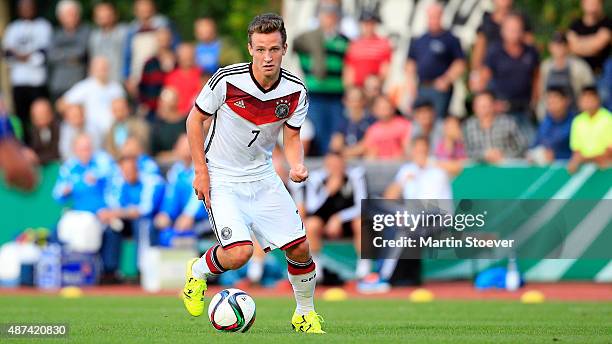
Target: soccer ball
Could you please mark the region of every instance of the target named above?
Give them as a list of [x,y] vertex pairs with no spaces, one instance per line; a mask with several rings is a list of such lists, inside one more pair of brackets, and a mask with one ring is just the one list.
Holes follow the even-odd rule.
[[253,299],[245,292],[239,289],[232,288],[221,291],[214,296],[211,301],[208,308],[208,313],[210,321],[214,328],[220,331],[229,332],[245,332],[249,330],[255,320],[256,307]]

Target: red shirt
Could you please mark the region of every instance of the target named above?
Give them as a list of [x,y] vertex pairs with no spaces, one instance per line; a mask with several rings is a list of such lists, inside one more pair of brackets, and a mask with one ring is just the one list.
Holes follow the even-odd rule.
[[202,88],[201,77],[201,72],[199,68],[194,67],[188,70],[185,70],[178,68],[168,74],[165,79],[164,86],[174,88],[178,94],[178,112],[186,116],[191,109],[197,96]]
[[355,86],[362,86],[367,76],[374,74],[378,76],[382,64],[391,60],[392,50],[389,40],[385,38],[375,36],[371,38],[359,38],[351,42],[348,48],[345,59],[345,63],[351,66],[354,72],[354,82]]
[[390,159],[397,159],[403,157],[407,153],[403,150],[409,142],[411,135],[411,122],[403,117],[396,116],[387,122],[377,121],[366,130],[364,141],[365,145],[374,149],[376,153],[376,158],[385,160]]

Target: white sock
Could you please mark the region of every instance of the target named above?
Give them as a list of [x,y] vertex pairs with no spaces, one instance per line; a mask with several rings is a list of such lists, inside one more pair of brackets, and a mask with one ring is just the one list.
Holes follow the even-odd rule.
[[196,278],[201,279],[206,279],[207,276],[220,274],[226,271],[220,264],[216,256],[216,251],[220,246],[216,245],[205,251],[207,252],[192,265],[192,273]]
[[358,259],[356,268],[355,273],[357,279],[361,279],[371,272],[371,260],[369,259]]
[[296,301],[296,308],[295,312],[299,315],[305,315],[314,310],[314,294],[316,283],[316,273],[315,264],[311,258],[308,262],[302,263],[293,261],[287,258],[289,271],[288,278],[293,288]]
[[264,269],[264,259],[258,258],[253,257],[249,263],[247,269],[247,277],[250,281],[254,283],[258,283],[260,282],[263,275]]

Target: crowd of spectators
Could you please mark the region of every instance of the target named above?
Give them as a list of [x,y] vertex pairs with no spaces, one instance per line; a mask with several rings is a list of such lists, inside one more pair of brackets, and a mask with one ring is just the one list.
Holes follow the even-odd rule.
[[[389,180],[386,197],[451,198],[449,184],[468,160],[496,165],[522,158],[541,165],[564,160],[570,173],[576,172],[581,164],[591,162],[605,169],[612,160],[612,57],[612,20],[603,12],[603,0],[581,0],[582,14],[566,31],[557,31],[550,39],[546,51],[537,49],[529,18],[514,8],[512,0],[495,0],[493,11],[484,15],[473,47],[466,51],[453,33],[442,25],[444,6],[436,2],[427,7],[427,32],[412,39],[405,57],[402,81],[390,86],[390,67],[395,46],[384,34],[384,24],[376,8],[362,10],[357,21],[342,13],[341,0],[320,0],[311,29],[298,35],[289,45],[297,55],[309,97],[309,121],[302,136],[308,156],[324,157],[324,168],[314,171],[304,190],[289,185],[293,194],[301,194],[301,208],[315,254],[320,250],[320,238],[357,237],[359,199],[367,196],[363,170],[347,167],[353,159],[406,162],[394,180]],[[155,228],[179,232],[207,226],[206,211],[193,195],[191,181],[193,174],[185,133],[185,118],[203,84],[219,68],[243,59],[232,43],[218,35],[214,18],[202,17],[194,22],[194,42],[182,42],[170,18],[157,12],[154,0],[134,0],[132,23],[122,23],[112,2],[98,2],[93,9],[91,26],[84,20],[81,5],[75,0],[59,0],[55,10],[58,28],[38,16],[34,0],[17,1],[17,19],[9,24],[2,39],[2,52],[9,67],[15,116],[10,117],[16,133],[28,148],[26,156],[40,165],[59,160],[62,164],[53,195],[60,202],[70,201],[72,210],[88,212],[106,227],[101,250],[106,273],[113,275],[117,268],[117,252],[123,233],[147,234],[146,245],[158,245]],[[454,89],[463,82],[469,91],[470,115],[462,119],[449,111]],[[356,275],[362,278],[370,268],[367,262],[358,264]]]

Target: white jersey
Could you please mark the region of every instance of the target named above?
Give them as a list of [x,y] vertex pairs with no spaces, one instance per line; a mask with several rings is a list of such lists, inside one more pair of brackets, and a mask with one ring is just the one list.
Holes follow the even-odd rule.
[[255,79],[252,72],[252,65],[248,63],[241,63],[222,68],[211,77],[195,101],[195,106],[202,112],[213,115],[213,121],[205,143],[206,158],[211,182],[218,181],[247,182],[261,180],[275,174],[272,162],[272,151],[276,143],[279,132],[284,125],[298,129],[304,122],[308,107],[306,88],[300,79],[282,68],[277,82],[268,90],[263,89]]

